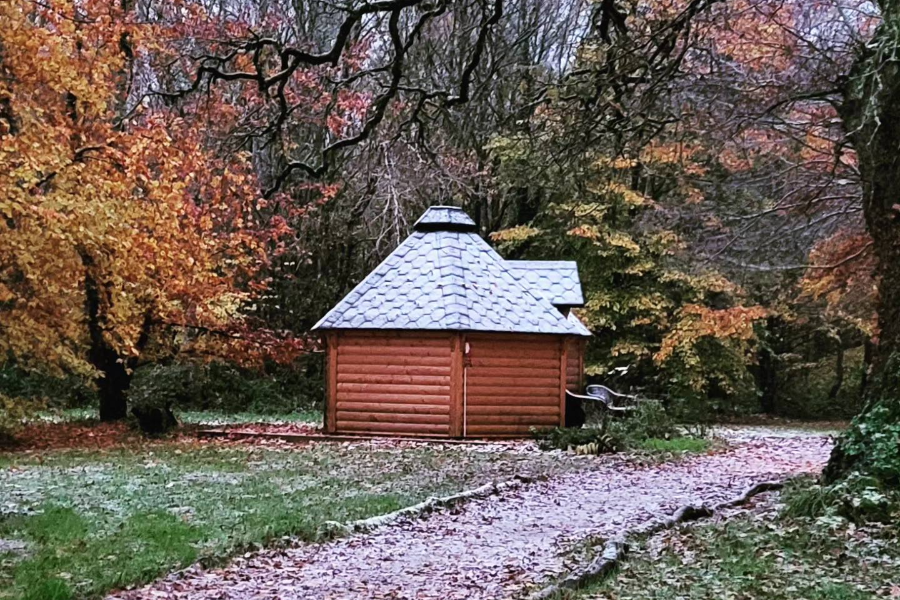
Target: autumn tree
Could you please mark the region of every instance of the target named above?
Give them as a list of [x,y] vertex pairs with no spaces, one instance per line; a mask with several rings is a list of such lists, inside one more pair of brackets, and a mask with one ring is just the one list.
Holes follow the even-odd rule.
[[[773,260],[772,252],[757,252],[754,260],[737,260],[737,269],[768,271],[789,270],[803,273],[801,300],[826,299],[822,317],[847,323],[848,329],[870,334],[877,345],[866,344],[867,354],[872,354],[874,383],[866,388],[867,406],[838,446],[825,475],[833,479],[855,469],[873,472],[892,482],[900,481],[900,438],[896,364],[900,334],[897,277],[896,177],[898,132],[894,126],[900,95],[894,55],[900,22],[897,3],[836,0],[816,2],[769,2],[762,0],[726,1],[696,21],[700,27],[708,27],[708,49],[698,60],[699,87],[716,98],[747,99],[757,106],[731,103],[735,118],[727,122],[711,114],[699,122],[728,132],[733,142],[725,146],[738,168],[780,195],[746,222],[758,224],[769,248],[780,239],[804,240],[809,265],[795,259]],[[778,170],[761,180],[758,164],[774,156]],[[749,227],[731,238],[740,242]],[[877,311],[877,324],[871,317],[873,303]]]
[[[742,290],[716,272],[692,267],[684,245],[673,231],[648,226],[661,208],[661,201],[630,188],[631,172],[635,162],[594,156],[578,170],[582,178],[544,179],[546,200],[540,215],[528,224],[495,232],[492,237],[506,256],[513,258],[577,260],[587,305],[576,313],[593,334],[586,359],[585,372],[604,382],[672,397],[695,418],[706,418],[712,411],[707,399],[718,401],[723,409],[754,396],[750,371],[756,338],[755,323],[767,315],[760,306],[744,307]],[[647,168],[659,167],[650,150],[641,159]]]
[[[682,98],[691,109],[690,131],[713,132],[704,136],[718,149],[721,162],[731,173],[720,182],[732,182],[759,193],[765,203],[738,216],[745,222],[729,232],[723,245],[709,249],[714,256],[727,257],[734,246],[744,246],[750,252],[734,262],[735,272],[806,272],[800,285],[805,298],[826,298],[825,319],[837,316],[861,332],[874,333],[873,373],[876,385],[868,387],[866,408],[839,444],[825,475],[834,478],[856,468],[874,473],[896,483],[900,466],[897,354],[900,343],[897,232],[897,108],[900,98],[895,55],[900,27],[900,9],[894,1],[862,2],[835,0],[812,2],[769,2],[765,0],[736,0],[717,4],[695,18],[692,24],[706,32],[698,53],[684,60],[689,69]],[[871,284],[877,285],[877,326],[871,323]],[[759,237],[747,235],[758,225]],[[703,111],[704,102],[715,110]]]
[[900,75],[895,53],[900,44],[900,4],[890,0],[877,1],[882,19],[871,41],[857,46],[857,59],[841,88],[841,102],[838,109],[850,140],[858,156],[864,214],[876,261],[875,272],[878,281],[878,345],[875,360],[875,373],[878,380],[869,393],[867,405],[838,444],[826,471],[826,477],[833,478],[855,469],[872,472],[895,484],[900,483],[900,204],[900,185],[897,174],[900,163],[900,150],[897,145],[900,134]]
[[178,113],[146,110],[139,104],[125,114],[130,60],[167,37],[164,28],[136,21],[117,1],[35,3],[24,1],[3,2],[0,11],[5,33],[0,51],[0,234],[0,352],[32,368],[79,375],[97,383],[101,419],[124,418],[132,370],[152,343],[163,353],[193,343],[244,356],[252,336],[246,305],[264,286],[256,277],[282,231],[260,222],[255,215],[259,196],[253,171],[246,155],[213,156],[196,122]]
[[[839,413],[856,405],[844,400],[852,391],[843,388],[844,350],[864,346],[872,328],[860,327],[862,320],[828,308],[824,286],[808,286],[818,276],[826,278],[866,262],[866,245],[852,249],[845,241],[865,238],[855,153],[843,142],[843,131],[835,106],[838,79],[851,65],[854,36],[865,34],[867,14],[839,2],[736,1],[719,3],[693,23],[703,35],[685,61],[686,68],[676,96],[682,109],[678,135],[714,158],[704,174],[687,178],[703,192],[701,202],[680,211],[678,229],[705,263],[713,265],[745,288],[753,300],[769,308],[756,368],[762,406],[769,412],[824,405]],[[796,385],[807,378],[830,379],[818,386]],[[823,251],[826,247],[850,250],[844,257]]]
[[691,249],[672,226],[679,223],[673,216],[703,201],[704,192],[693,181],[707,174],[713,161],[706,149],[679,136],[679,108],[673,101],[680,89],[680,68],[697,41],[690,22],[709,6],[701,2],[675,3],[653,7],[636,2],[596,4],[589,36],[583,40],[573,70],[546,93],[546,98],[525,127],[495,137],[490,146],[496,164],[492,184],[499,194],[526,190],[531,203],[520,203],[504,223],[508,226],[492,236],[506,255],[515,258],[570,258],[578,261],[586,296],[586,307],[578,313],[594,334],[588,354],[588,373],[619,383],[681,398],[732,400],[753,395],[748,367],[753,361],[755,325],[767,312],[759,307],[745,305],[741,289],[711,269],[692,261]]

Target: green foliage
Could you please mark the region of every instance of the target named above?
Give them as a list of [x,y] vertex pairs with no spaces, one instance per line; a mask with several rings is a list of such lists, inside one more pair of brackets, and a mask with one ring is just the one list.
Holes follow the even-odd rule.
[[866,409],[852,421],[850,426],[839,439],[825,472],[826,479],[831,483],[855,473],[872,476],[886,485],[894,487],[900,486],[900,353],[896,353],[890,357],[884,368],[879,380],[873,385]]
[[547,430],[535,430],[534,435],[542,449],[547,450],[558,449],[571,450],[577,453],[600,454],[632,449],[678,453],[700,451],[704,450],[709,446],[705,440],[681,437],[673,419],[664,409],[659,401],[645,400],[638,404],[637,409],[623,416],[604,418],[600,426],[580,428],[559,428]]
[[0,441],[10,437],[22,423],[33,411],[33,409],[26,400],[10,397],[0,392]]
[[135,406],[164,406],[169,403],[178,409],[212,411],[270,413],[286,413],[307,410],[320,404],[323,397],[320,358],[310,355],[290,367],[277,367],[267,374],[244,370],[222,363],[197,364],[189,363],[165,365],[147,365],[136,370],[128,400]]
[[755,510],[753,514],[738,516],[723,522],[700,524],[668,531],[637,542],[615,576],[566,597],[587,599],[646,600],[716,599],[819,600],[863,600],[890,596],[900,564],[900,546],[897,542],[898,526],[891,524],[867,528],[843,522],[834,524],[797,516],[783,516],[772,510]]
[[653,438],[662,439],[670,439],[678,436],[679,432],[674,420],[659,401],[646,399],[640,401],[634,410],[623,418],[611,420],[608,425],[609,430],[616,432],[625,439],[633,443]]
[[800,419],[849,419],[859,414],[864,404],[860,389],[863,372],[866,367],[863,360],[863,347],[845,350],[844,379],[836,398],[828,397],[835,382],[834,356],[827,356],[819,360],[797,364],[781,364],[779,371],[779,391],[777,405],[778,414],[786,417]]
[[64,379],[48,376],[37,372],[27,371],[18,367],[12,361],[0,365],[0,440],[11,436],[24,421],[42,409],[62,407],[81,402],[91,397],[91,391],[75,378]]
[[710,441],[705,439],[692,437],[678,437],[669,439],[652,438],[644,440],[637,445],[640,449],[659,454],[673,454],[677,455],[702,453],[708,451],[710,447]]
[[91,404],[95,399],[94,393],[84,381],[76,377],[55,377],[39,372],[22,369],[13,362],[6,362],[0,366],[0,394],[5,394],[10,397],[33,400],[44,402],[51,408],[66,408],[77,407]]
[[719,414],[740,414],[755,411],[758,407],[756,384],[749,370],[751,352],[748,346],[734,340],[709,337],[695,342],[688,353],[675,352],[661,366],[662,375],[668,383],[667,393],[673,398],[673,408],[685,422],[710,422]]
[[862,524],[869,522],[890,522],[900,511],[900,494],[895,490],[887,489],[874,477],[853,473],[838,482],[828,485],[817,484],[805,479],[796,481],[787,487],[784,494],[785,505],[785,516],[795,518],[830,518],[839,517],[855,523]]

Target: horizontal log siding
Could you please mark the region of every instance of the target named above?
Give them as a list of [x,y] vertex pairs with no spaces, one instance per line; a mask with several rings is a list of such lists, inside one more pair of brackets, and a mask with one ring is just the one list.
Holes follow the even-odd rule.
[[560,374],[561,346],[558,336],[497,335],[468,335],[469,351],[466,370],[466,436],[471,437],[501,437],[528,436],[532,427],[556,427],[560,421]]
[[344,433],[449,436],[450,410],[451,340],[450,334],[421,332],[342,332],[337,337],[335,388],[334,396],[336,432]]
[[568,390],[577,393],[582,393],[583,360],[584,344],[581,340],[567,340],[568,347],[567,352],[566,385]]

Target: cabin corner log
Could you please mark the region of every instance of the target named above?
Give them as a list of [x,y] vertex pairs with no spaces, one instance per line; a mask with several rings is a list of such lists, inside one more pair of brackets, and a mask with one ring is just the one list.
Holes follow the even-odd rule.
[[562,337],[559,342],[560,348],[560,359],[559,363],[560,367],[559,384],[559,427],[565,427],[566,421],[566,394],[568,387],[568,369],[569,365],[568,352],[570,344],[568,338]]
[[336,397],[338,365],[338,357],[337,353],[338,345],[338,333],[332,332],[325,335],[327,347],[326,364],[326,382],[325,380],[326,402],[324,420],[324,428],[327,433],[332,434],[336,432]]
[[464,406],[463,391],[464,369],[464,339],[462,333],[453,333],[451,340],[451,362],[450,383],[451,387],[450,410],[450,437],[459,438],[464,437],[463,410]]
[[609,576],[619,564],[628,550],[627,537],[641,534],[650,535],[684,523],[710,517],[725,509],[740,506],[758,494],[784,489],[785,481],[763,481],[750,486],[734,499],[719,503],[711,507],[704,505],[684,505],[669,517],[633,528],[606,542],[601,555],[582,569],[529,595],[526,600],[548,600],[558,597],[566,590],[578,589],[592,582]]

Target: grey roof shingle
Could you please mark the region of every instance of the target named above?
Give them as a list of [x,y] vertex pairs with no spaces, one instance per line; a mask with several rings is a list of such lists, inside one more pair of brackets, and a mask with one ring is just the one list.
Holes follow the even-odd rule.
[[538,261],[516,260],[506,262],[509,268],[522,284],[546,297],[553,304],[557,306],[579,307],[585,305],[576,261]]
[[[510,332],[590,335],[585,328],[567,319],[545,297],[522,285],[503,259],[475,232],[452,230],[459,226],[474,227],[474,223],[459,208],[435,207],[426,212],[416,225],[416,230],[338,304],[315,325],[314,329],[412,329]],[[419,224],[424,222],[427,230],[419,230]],[[442,226],[450,229],[430,230]]]
[[592,336],[592,334],[589,330],[575,313],[570,311],[568,315],[567,319],[577,327],[581,331],[581,335],[586,336]]

